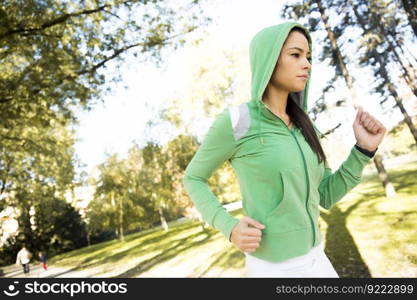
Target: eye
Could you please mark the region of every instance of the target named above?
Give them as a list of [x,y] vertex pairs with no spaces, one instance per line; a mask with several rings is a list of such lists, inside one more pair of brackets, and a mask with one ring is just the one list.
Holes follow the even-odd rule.
[[[290,55],[293,56],[297,58],[301,57],[300,56],[300,54],[298,53],[294,53]],[[310,63],[312,58],[311,56],[308,56],[307,59]]]

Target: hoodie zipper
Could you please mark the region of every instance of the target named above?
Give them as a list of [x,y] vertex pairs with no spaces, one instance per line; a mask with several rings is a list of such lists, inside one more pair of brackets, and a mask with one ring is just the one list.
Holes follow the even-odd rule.
[[309,192],[310,188],[309,178],[306,161],[302,150],[300,145],[294,133],[291,130],[291,133],[296,141],[301,153],[303,160],[304,168],[306,177],[307,185],[307,195],[305,203],[306,205],[306,210],[310,220],[312,228],[313,234],[313,243],[312,245],[314,246],[315,239],[316,239],[315,235],[315,231],[314,222],[309,212],[308,207]]
[[314,226],[314,222],[309,212],[308,207],[309,192],[310,188],[309,177],[306,161],[303,152],[299,143],[294,133],[294,127],[293,125],[292,129],[288,128],[287,124],[278,116],[269,109],[265,104],[266,103],[261,102],[264,106],[266,108],[274,115],[284,124],[291,134],[295,140],[301,153],[301,154],[303,161],[304,168],[307,184],[307,195],[305,203],[306,210],[310,221],[313,234],[313,247],[316,237]]

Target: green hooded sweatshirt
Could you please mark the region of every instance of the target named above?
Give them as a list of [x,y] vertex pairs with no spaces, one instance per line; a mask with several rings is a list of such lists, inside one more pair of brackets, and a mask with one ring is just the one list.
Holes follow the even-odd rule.
[[[252,76],[251,101],[224,109],[214,120],[198,150],[187,167],[183,179],[184,187],[204,220],[213,227],[221,231],[229,241],[232,229],[240,220],[229,214],[209,188],[208,180],[212,173],[226,161],[230,163],[237,175],[240,187],[244,214],[264,225],[260,246],[250,254],[258,258],[274,262],[282,261],[308,253],[311,248],[316,246],[323,240],[318,227],[319,205],[326,209],[330,208],[360,182],[363,169],[372,158],[353,147],[348,157],[334,174],[327,164],[319,163],[318,157],[308,144],[300,130],[296,127],[289,129],[282,120],[268,109],[262,100],[263,93],[270,79],[284,43],[292,27],[299,27],[305,30],[308,36],[308,30],[298,23],[289,22],[266,28],[255,35],[250,44],[250,57]],[[310,76],[303,91],[288,94],[307,114],[307,99]],[[313,123],[317,135],[321,138],[321,134]],[[309,44],[311,52],[311,40],[309,36]]]

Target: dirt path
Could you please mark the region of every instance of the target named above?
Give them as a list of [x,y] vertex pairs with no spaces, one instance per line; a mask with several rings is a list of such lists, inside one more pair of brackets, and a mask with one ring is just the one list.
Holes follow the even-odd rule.
[[71,278],[80,277],[85,278],[89,277],[85,271],[81,271],[73,270],[65,268],[52,266],[48,266],[47,270],[43,269],[40,264],[30,264],[30,271],[28,274],[24,274],[21,265],[12,265],[0,268],[4,272],[0,277],[9,278]]

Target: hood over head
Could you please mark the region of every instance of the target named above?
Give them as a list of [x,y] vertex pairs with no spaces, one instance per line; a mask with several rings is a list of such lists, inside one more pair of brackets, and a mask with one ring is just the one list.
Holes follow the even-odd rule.
[[[296,22],[286,22],[280,24],[264,28],[256,34],[251,40],[249,53],[252,77],[251,82],[251,100],[256,102],[258,110],[259,133],[261,133],[261,124],[259,116],[260,114],[262,102],[262,96],[269,82],[274,70],[276,64],[280,55],[281,50],[291,30],[295,27],[301,28],[307,34],[310,50],[312,53],[312,42],[307,28]],[[292,92],[288,94],[295,102],[298,105],[307,113],[307,100],[309,84],[311,75],[309,73],[304,90],[299,92]]]

